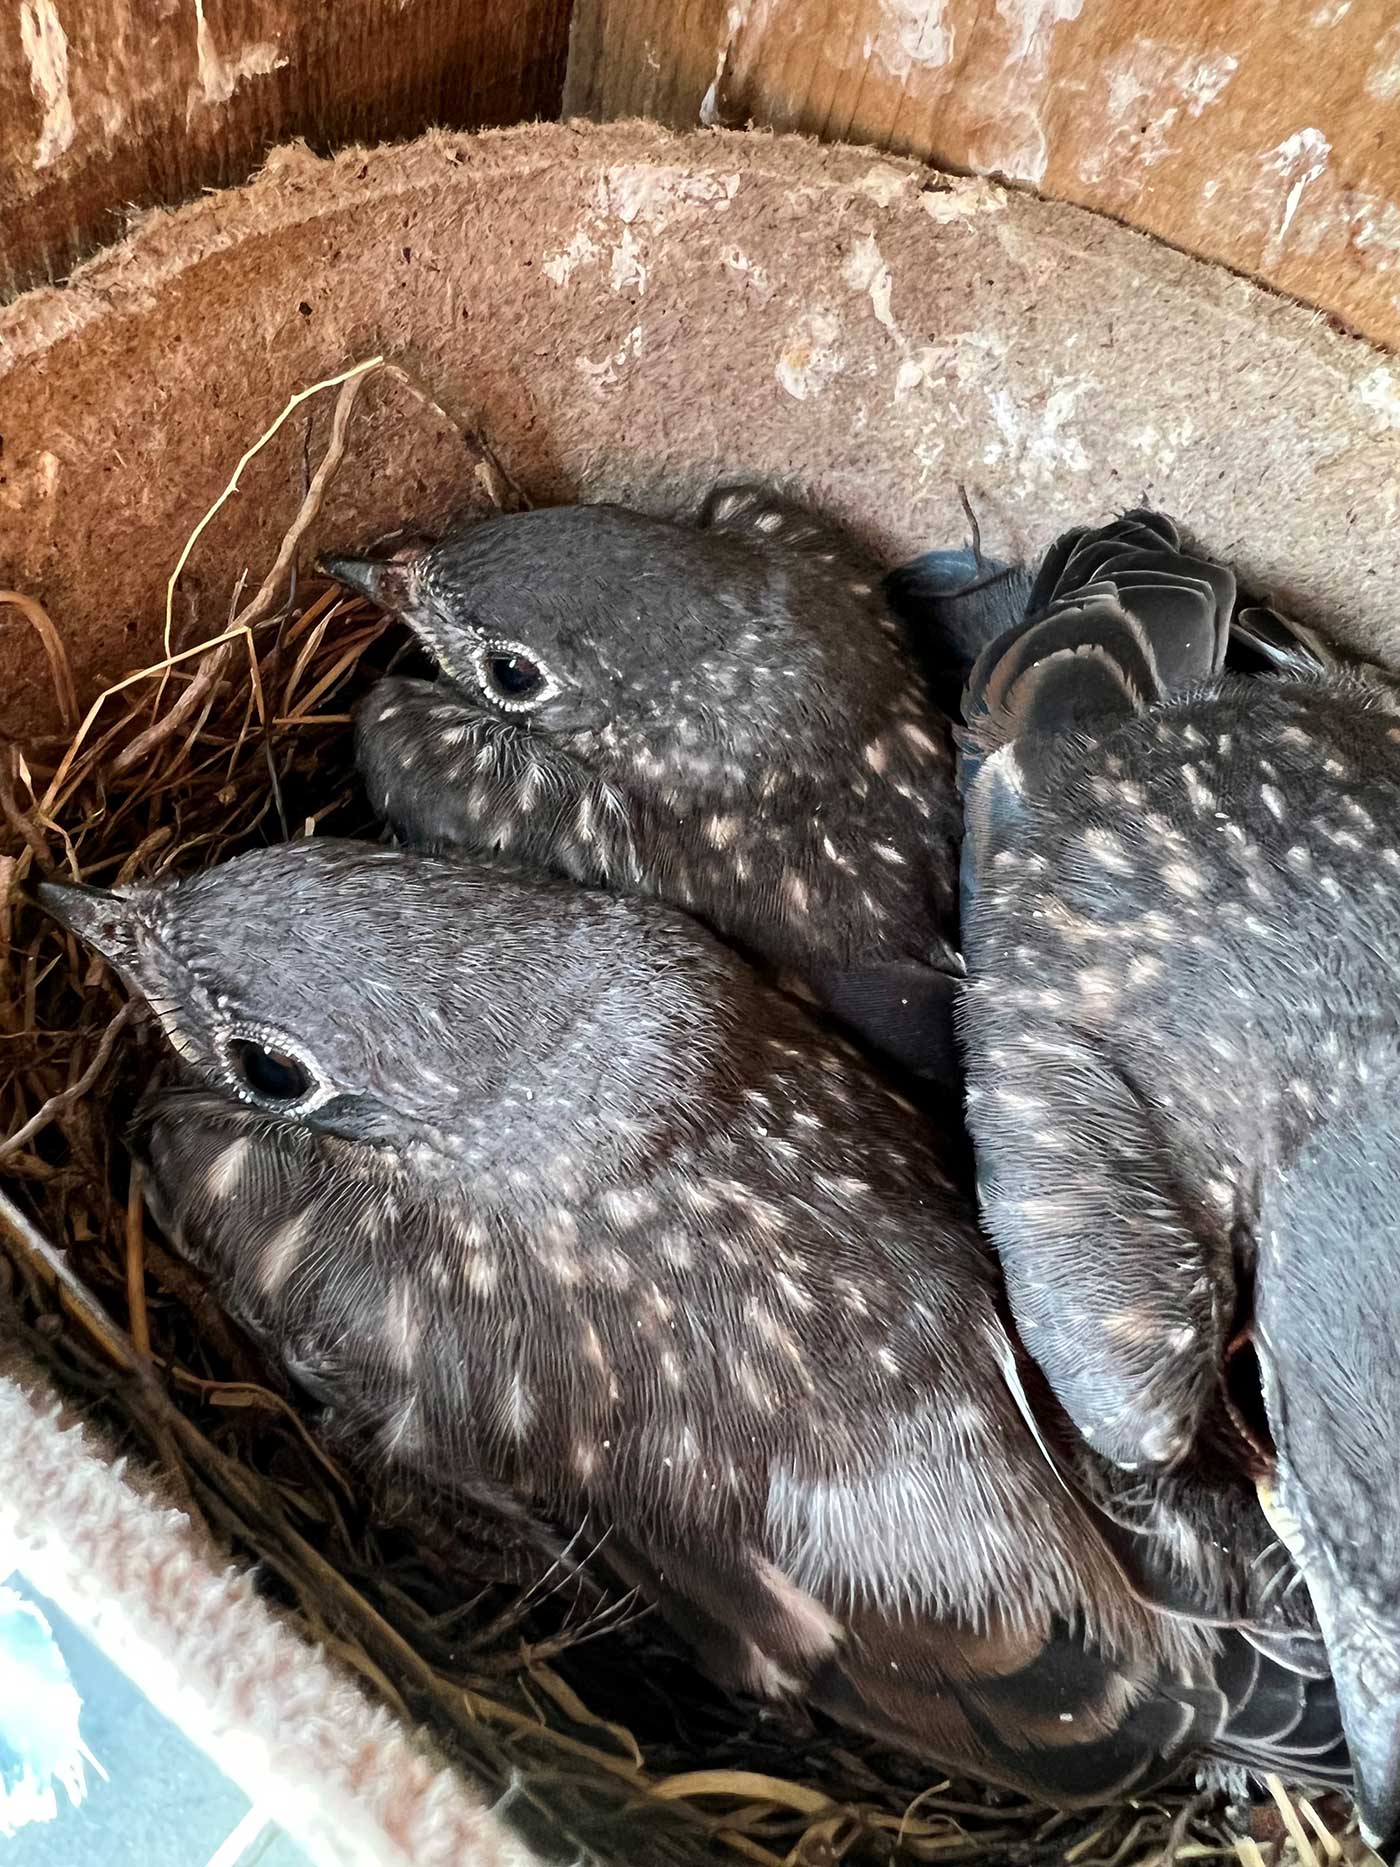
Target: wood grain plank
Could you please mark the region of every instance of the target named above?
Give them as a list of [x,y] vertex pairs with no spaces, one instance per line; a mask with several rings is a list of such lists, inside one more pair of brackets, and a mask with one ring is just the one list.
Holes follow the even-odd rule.
[[660,0],[577,0],[565,109],[600,118],[650,114],[679,128],[705,121],[793,130],[919,155],[956,171],[994,174],[1106,213],[1286,291],[1384,343],[1400,346],[1400,16],[1391,0],[1285,0],[1263,9],[1253,0],[1185,0],[1169,10],[1152,0],[695,0],[677,9]]
[[301,136],[317,149],[411,135],[433,125],[470,128],[556,114],[562,96],[570,0],[340,0],[321,6],[296,0],[11,0],[0,14],[0,296],[59,274],[85,253],[119,235],[129,208],[173,203],[205,188],[245,178],[276,143]]

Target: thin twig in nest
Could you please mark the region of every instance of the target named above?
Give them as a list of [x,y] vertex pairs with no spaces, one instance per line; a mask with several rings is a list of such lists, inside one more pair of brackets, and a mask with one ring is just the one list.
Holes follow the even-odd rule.
[[237,493],[243,471],[269,443],[299,406],[313,396],[379,367],[383,361],[382,355],[355,364],[336,375],[314,383],[294,394],[277,418],[258,437],[240,458],[224,489],[196,526],[181,551],[167,584],[163,637],[163,644],[167,660],[173,659],[173,610],[175,590],[179,579],[200,537],[225,503]]

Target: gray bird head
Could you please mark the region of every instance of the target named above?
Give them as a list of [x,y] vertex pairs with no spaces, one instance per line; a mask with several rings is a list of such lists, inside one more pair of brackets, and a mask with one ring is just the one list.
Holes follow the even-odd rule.
[[947,724],[929,716],[925,691],[879,591],[877,574],[842,531],[802,507],[755,489],[720,489],[693,526],[605,506],[542,510],[457,528],[434,546],[383,562],[331,557],[328,571],[404,617],[440,664],[441,681],[382,680],[356,717],[358,762],[371,800],[404,841],[419,847],[508,853],[534,867],[673,901],[773,968],[800,980],[851,1026],[922,1074],[947,1072],[949,994],[962,969],[951,944],[958,817]]
[[1375,1069],[1368,1093],[1337,1106],[1293,1157],[1270,1174],[1262,1192],[1254,1292],[1254,1339],[1277,1467],[1262,1495],[1272,1522],[1306,1577],[1326,1643],[1358,1779],[1358,1798],[1371,1841],[1390,1858],[1400,1846],[1400,1381],[1396,1358],[1400,1329],[1400,1146],[1394,1120],[1400,1073]]
[[[688,983],[729,962],[685,923],[663,914],[622,943],[618,929],[636,910],[606,896],[457,863],[310,839],[255,852],[184,881],[134,885],[108,892],[48,882],[38,890],[46,909],[99,951],[149,1005],[193,1078],[258,1116],[409,1156],[424,1171],[513,1172],[528,1203],[531,1162],[565,1134],[607,1115],[624,1124],[639,1074],[664,1081],[689,1044],[705,1044],[690,1028],[701,1015]],[[630,1061],[633,1072],[601,1070],[604,1059]]]
[[775,753],[833,724],[822,698],[833,680],[849,683],[853,663],[876,675],[887,656],[861,641],[839,640],[821,613],[787,609],[783,584],[763,557],[733,538],[606,505],[533,510],[455,529],[438,543],[385,561],[335,556],[323,560],[328,573],[403,618],[428,648],[461,699],[532,732],[565,737],[669,725],[682,713],[695,720],[697,744],[765,741]]

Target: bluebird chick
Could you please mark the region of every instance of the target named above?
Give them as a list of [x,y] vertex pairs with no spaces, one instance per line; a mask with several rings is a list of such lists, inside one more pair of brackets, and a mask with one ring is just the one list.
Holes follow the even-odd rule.
[[[1239,607],[1232,573],[1185,550],[1170,520],[1135,512],[1112,525],[1062,538],[1039,571],[1023,620],[982,655],[969,683],[963,896],[969,1108],[985,1217],[1000,1255],[1019,1332],[1076,1424],[1099,1453],[1139,1471],[1183,1461],[1224,1423],[1305,1577],[1329,1652],[1369,1833],[1392,1855],[1400,1835],[1400,1189],[1400,855],[1400,704],[1388,676],[1345,665],[1269,609]],[[1227,657],[1266,671],[1235,674]]]
[[1249,1631],[1144,1606],[1087,1508],[1047,1459],[999,1310],[994,1268],[927,1126],[864,1063],[687,916],[651,902],[412,852],[311,840],[253,853],[191,880],[95,891],[48,885],[43,900],[144,995],[180,1057],[182,1080],[156,1092],[143,1118],[150,1172],[179,1240],[226,1296],[384,1457],[441,1482],[481,1481],[567,1525],[584,1523],[617,1573],[656,1602],[721,1682],[777,1701],[800,1701],[945,1765],[1069,1805],[1141,1787],[1191,1758],[1329,1780],[1345,1772],[1330,1684]]
[[956,850],[961,830],[949,724],[934,711],[881,590],[879,570],[844,532],[797,504],[741,485],[714,490],[695,524],[671,522],[609,505],[548,509],[474,523],[388,561],[329,558],[329,573],[405,619],[441,667],[439,681],[387,679],[362,704],[356,732],[368,795],[405,841],[439,850],[499,851],[557,874],[658,897],[688,909],[793,983],[799,982],[864,1038],[919,1074],[944,1080],[955,1068],[950,1008],[962,965],[956,951]]

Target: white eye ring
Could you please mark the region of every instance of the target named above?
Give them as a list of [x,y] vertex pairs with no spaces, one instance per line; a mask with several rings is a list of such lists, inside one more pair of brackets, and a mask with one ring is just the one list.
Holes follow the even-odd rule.
[[[337,1092],[307,1049],[275,1027],[241,1023],[220,1033],[217,1052],[234,1094],[257,1108],[301,1116],[309,1114],[335,1097]],[[240,1053],[259,1052],[270,1061],[284,1058],[307,1076],[307,1087],[298,1095],[283,1096],[270,1089],[261,1089],[240,1064]]]
[[[472,652],[476,682],[486,700],[492,705],[508,713],[524,713],[532,711],[560,693],[561,685],[538,655],[524,644],[504,639],[487,637],[475,644]],[[538,670],[542,685],[527,695],[516,698],[500,693],[491,678],[490,665],[494,659],[521,659]]]

